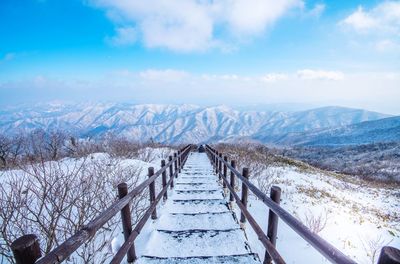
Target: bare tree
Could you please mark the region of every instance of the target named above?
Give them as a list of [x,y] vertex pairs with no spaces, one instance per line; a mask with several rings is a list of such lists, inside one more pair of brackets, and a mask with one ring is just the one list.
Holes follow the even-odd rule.
[[134,158],[138,156],[141,145],[137,142],[130,140],[125,137],[113,137],[109,139],[108,139],[107,143],[108,149],[110,154],[115,156],[127,158]]
[[46,145],[46,149],[47,147],[49,154],[50,152],[50,160],[54,160],[58,159],[65,145],[67,139],[67,135],[59,130],[54,130],[56,131],[50,131],[47,136]]
[[386,246],[391,243],[392,240],[388,242],[380,235],[370,239],[372,238],[367,238],[361,239],[361,242],[364,250],[371,264],[375,264],[377,260],[379,254],[381,250],[384,246]]
[[12,142],[9,138],[5,136],[0,134],[0,168],[6,168],[8,164],[8,160],[12,147]]
[[[60,244],[82,227],[86,223],[93,219],[116,199],[116,187],[119,182],[126,181],[131,188],[137,185],[140,172],[139,168],[122,166],[119,161],[104,154],[104,158],[99,157],[93,160],[85,158],[77,159],[69,159],[65,161],[49,161],[33,162],[28,165],[21,166],[22,170],[6,172],[1,179],[2,183],[0,187],[0,222],[1,236],[0,240],[1,256],[10,262],[14,261],[9,250],[10,243],[21,235],[28,233],[34,233],[40,236],[41,246],[44,254],[49,253],[51,249]],[[110,246],[112,238],[120,228],[118,215],[112,219],[101,229],[91,241],[81,248],[68,261],[72,263],[104,263],[111,255]],[[140,195],[132,202],[133,220],[136,222],[148,205],[147,199]]]
[[302,221],[312,232],[317,234],[321,232],[326,227],[328,218],[328,212],[325,210],[319,214],[318,215],[308,210],[308,211],[304,213],[304,220]]

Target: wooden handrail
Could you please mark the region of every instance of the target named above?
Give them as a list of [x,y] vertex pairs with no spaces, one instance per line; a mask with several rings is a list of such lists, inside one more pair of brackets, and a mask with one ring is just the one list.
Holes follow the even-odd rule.
[[[146,188],[150,186],[156,179],[170,168],[170,166],[177,165],[178,158],[179,159],[186,161],[188,154],[191,149],[191,145],[188,145],[179,151],[179,155],[176,154],[168,163],[155,173],[117,201],[113,203],[93,220],[86,224],[82,228],[69,238],[42,258],[33,263],[39,264],[60,263],[65,260],[83,244],[94,236],[99,229],[113,217],[126,207],[130,202]],[[131,237],[136,238],[135,233],[139,234],[141,229],[149,218],[147,213],[152,213],[156,207],[159,200],[159,194],[154,202],[150,204],[149,208],[133,230],[127,241],[132,241]],[[173,180],[173,179],[178,173],[178,168],[175,167],[174,177],[171,177],[167,184],[160,193],[162,197]],[[124,246],[124,257],[130,248],[129,246],[126,252]],[[34,262],[25,262],[22,260],[21,264],[30,263]],[[31,235],[26,235],[21,237],[21,238],[30,236]],[[180,165],[183,166],[185,162],[181,162]],[[15,255],[17,260],[19,256]],[[21,254],[18,251],[17,254]]]
[[[284,264],[284,260],[276,249],[274,241],[276,236],[277,220],[276,216],[280,218],[323,255],[333,263],[344,264],[352,264],[356,263],[316,234],[311,232],[307,227],[282,208],[278,204],[279,195],[271,193],[272,199],[262,192],[248,180],[246,171],[242,174],[236,170],[234,160],[229,165],[227,157],[206,144],[206,150],[211,162],[215,167],[215,171],[223,182],[224,187],[229,189],[231,202],[235,199],[244,217],[243,221],[247,220],[256,233],[266,250],[266,257],[263,263],[270,263],[271,258],[275,263]],[[26,235],[19,238],[11,245],[17,264],[40,263],[40,264],[59,263],[65,260],[83,244],[95,235],[98,229],[119,212],[126,214],[129,210],[129,202],[146,188],[150,186],[161,174],[163,178],[163,188],[155,198],[153,192],[150,205],[133,230],[126,228],[130,221],[124,216],[122,220],[126,234],[124,243],[110,263],[120,263],[127,254],[132,259],[136,258],[134,251],[134,241],[156,208],[160,200],[166,196],[169,187],[173,187],[174,180],[184,165],[192,146],[188,144],[172,157],[171,155],[167,164],[163,160],[161,169],[153,174],[153,169],[149,170],[149,178],[137,186],[130,192],[123,191],[120,195],[120,199],[114,203],[63,243],[41,259],[37,260],[41,256],[38,239],[35,235]],[[269,220],[268,237],[247,209],[246,204],[247,197],[240,199],[235,190],[235,176],[241,180],[244,188],[249,190],[269,207],[274,219]],[[390,247],[383,247],[377,264],[400,263],[400,250]],[[230,183],[227,178],[227,169],[230,169]],[[169,180],[165,184],[167,169],[169,173]],[[279,188],[271,191],[280,191]]]
[[[217,151],[208,145],[206,145],[206,149],[211,155],[210,159],[211,161],[215,160],[215,166],[219,168],[221,163],[225,166],[242,181],[242,183],[250,189],[257,198],[258,198],[272,211],[298,234],[316,249],[325,257],[333,263],[342,264],[356,264],[356,262],[344,254],[329,243],[313,232],[288,212],[261,191],[226,161],[221,157],[221,153],[217,153]],[[217,173],[222,174],[220,168]],[[231,191],[233,190],[228,187]],[[275,257],[271,255],[272,258]]]
[[141,219],[138,223],[133,231],[130,236],[124,243],[113,258],[110,264],[117,264],[121,262],[126,254],[127,254],[133,242],[140,233],[147,221],[150,217],[152,213],[155,209],[158,203],[161,199],[171,183],[173,178],[170,178],[170,179],[167,184],[156,197],[155,200],[147,210]]
[[242,214],[246,217],[250,225],[251,225],[258,237],[258,238],[264,246],[276,264],[285,264],[285,262],[278,252],[274,246],[270,241],[261,228],[242,202],[241,200],[234,190],[230,185],[228,181],[225,177],[222,177],[223,180],[227,187],[233,195],[234,199],[235,199],[238,206],[241,210]]

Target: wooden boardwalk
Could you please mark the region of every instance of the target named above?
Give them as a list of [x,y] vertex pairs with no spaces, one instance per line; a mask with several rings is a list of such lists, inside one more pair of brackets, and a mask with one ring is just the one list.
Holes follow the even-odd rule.
[[[110,264],[118,264],[122,262],[153,263],[192,263],[196,264],[209,263],[260,263],[260,257],[251,251],[244,232],[239,226],[249,224],[266,250],[262,263],[286,264],[276,247],[278,219],[284,222],[332,263],[341,264],[356,264],[356,262],[341,252],[332,245],[313,232],[292,215],[280,206],[280,187],[272,186],[269,196],[257,188],[249,179],[249,168],[243,168],[241,173],[236,168],[235,162],[207,144],[198,149],[204,153],[192,152],[194,145],[187,145],[168,157],[168,162],[161,160],[161,168],[155,173],[153,166],[148,168],[148,178],[130,191],[125,183],[120,183],[118,187],[119,199],[112,204],[74,234],[42,258],[38,237],[34,234],[27,234],[20,237],[12,243],[11,247],[17,264],[57,264],[66,260],[81,246],[95,236],[97,231],[120,211],[125,241],[111,260]],[[247,202],[249,191],[269,208],[267,234],[247,209]],[[148,188],[151,204],[136,225],[132,227],[129,203]],[[389,246],[382,248],[377,264],[400,264],[400,250]],[[139,260],[136,255],[135,241],[150,218],[155,219],[150,229],[151,233],[145,244],[140,244]],[[228,206],[228,201],[236,203],[241,212],[240,222]],[[167,198],[168,193],[168,197],[157,220],[157,206],[163,197]],[[155,184],[156,178],[162,178],[162,189],[156,193]],[[237,184],[241,184],[240,198],[236,190]],[[230,192],[228,197],[224,195],[224,186]],[[174,187],[169,194],[170,187]]]
[[224,196],[222,185],[218,182],[218,177],[214,172],[206,153],[195,153],[191,152],[185,165],[175,182],[175,188],[160,213],[159,219],[155,222],[155,229],[151,234],[142,256],[138,259],[137,263],[252,263],[260,263],[258,256],[251,251],[244,233],[239,224],[233,212],[229,209],[227,200]]

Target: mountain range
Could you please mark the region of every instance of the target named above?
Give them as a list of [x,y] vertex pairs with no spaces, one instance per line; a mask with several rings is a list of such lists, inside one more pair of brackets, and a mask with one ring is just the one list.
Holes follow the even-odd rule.
[[203,107],[194,105],[167,105],[145,104],[139,105],[124,103],[97,103],[75,104],[52,103],[30,106],[9,108],[0,111],[0,133],[9,134],[40,128],[46,130],[58,129],[72,133],[81,137],[100,137],[108,133],[112,133],[133,139],[143,141],[153,140],[166,143],[179,143],[190,142],[195,143],[220,141],[233,142],[240,140],[253,140],[275,145],[296,144],[349,144],[370,141],[400,141],[400,117],[392,117],[385,114],[358,109],[339,107],[334,106],[294,112],[280,111],[253,111],[239,110],[226,106]]

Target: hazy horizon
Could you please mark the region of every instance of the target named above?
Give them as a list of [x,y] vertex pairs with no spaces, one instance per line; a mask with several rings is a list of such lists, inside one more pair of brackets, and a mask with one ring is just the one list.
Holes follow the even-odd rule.
[[365,109],[392,114],[400,115],[400,28],[400,1],[334,1],[294,0],[266,1],[259,0],[222,2],[196,1],[156,1],[150,6],[139,1],[107,0],[76,0],[68,1],[30,0],[23,3],[7,0],[1,3],[0,20],[4,26],[0,28],[0,105],[54,101],[87,101],[129,101],[138,103],[195,104],[207,105],[224,104],[232,105],[273,104],[314,105],[318,106],[333,105]]
[[329,107],[335,107],[357,109],[394,116],[400,116],[400,112],[395,112],[381,111],[378,109],[359,107],[352,105],[336,105],[332,104],[304,103],[275,103],[267,104],[269,103],[261,104],[229,104],[219,103],[213,104],[191,103],[179,103],[173,102],[169,103],[163,102],[150,102],[120,101],[104,100],[92,101],[84,100],[80,101],[52,100],[47,101],[27,102],[15,104],[0,104],[3,110],[12,109],[21,109],[35,106],[62,105],[82,105],[89,104],[87,105],[104,104],[118,104],[141,105],[174,105],[179,106],[188,105],[192,105],[200,107],[211,107],[226,106],[235,110],[244,111],[285,112],[297,112]]

